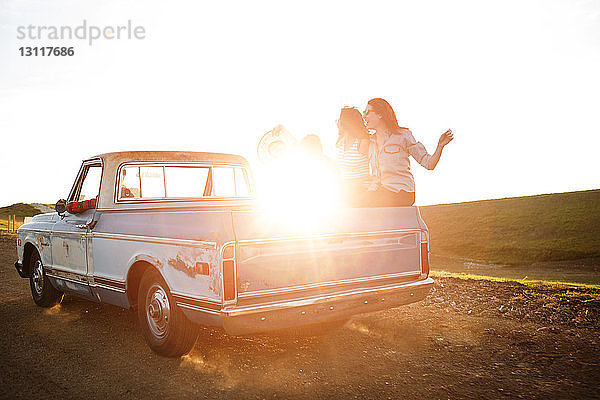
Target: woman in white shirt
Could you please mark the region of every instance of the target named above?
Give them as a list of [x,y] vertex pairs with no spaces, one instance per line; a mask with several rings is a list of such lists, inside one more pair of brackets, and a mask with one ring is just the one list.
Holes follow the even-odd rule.
[[399,126],[394,112],[390,104],[385,99],[375,98],[369,101],[364,113],[364,118],[367,128],[376,132],[372,137],[369,153],[372,172],[375,177],[369,189],[371,194],[369,198],[370,205],[383,207],[392,206],[410,206],[414,204],[415,196],[415,184],[413,176],[410,172],[410,166],[409,155],[425,168],[432,171],[438,163],[443,149],[453,138],[453,130],[448,130],[440,136],[435,152],[430,156],[422,143],[416,141],[409,129]]
[[347,205],[354,206],[361,206],[370,181],[369,166],[369,149],[370,143],[369,134],[362,117],[361,113],[355,108],[345,107],[342,108],[338,122],[338,130],[339,134],[336,146],[336,164],[340,173],[342,184],[342,198]]

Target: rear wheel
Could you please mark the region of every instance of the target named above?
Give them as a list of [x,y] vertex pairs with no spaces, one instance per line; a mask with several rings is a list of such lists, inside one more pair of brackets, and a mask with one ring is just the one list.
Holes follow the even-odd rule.
[[34,251],[30,258],[29,268],[30,272],[30,286],[33,299],[38,306],[45,307],[52,307],[61,301],[63,294],[55,288],[49,281],[44,270],[39,254],[35,251]]
[[198,327],[190,321],[176,305],[165,282],[156,271],[148,271],[143,276],[140,283],[138,295],[138,316],[143,334],[151,349],[162,356],[171,357],[177,357],[188,353],[192,348],[198,335]]

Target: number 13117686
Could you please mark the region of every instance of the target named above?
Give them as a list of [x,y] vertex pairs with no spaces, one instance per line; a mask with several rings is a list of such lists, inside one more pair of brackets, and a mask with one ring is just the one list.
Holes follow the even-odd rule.
[[21,56],[74,56],[74,47],[20,47],[19,50]]

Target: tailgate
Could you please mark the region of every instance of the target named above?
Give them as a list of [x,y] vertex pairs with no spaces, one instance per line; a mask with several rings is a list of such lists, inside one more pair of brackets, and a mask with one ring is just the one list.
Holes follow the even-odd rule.
[[417,278],[421,273],[420,250],[420,233],[425,227],[420,218],[416,207],[339,209],[323,220],[317,232],[300,234],[282,221],[269,220],[267,216],[253,211],[232,213],[234,229],[238,246],[236,253],[236,279],[238,294],[240,298],[282,293],[316,288],[329,291],[345,287],[370,285]]

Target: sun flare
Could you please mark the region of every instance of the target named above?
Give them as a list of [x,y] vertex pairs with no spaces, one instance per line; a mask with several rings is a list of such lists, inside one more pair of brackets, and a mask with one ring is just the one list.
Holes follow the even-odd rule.
[[325,157],[318,157],[300,152],[296,152],[289,156],[271,165],[268,171],[263,174],[257,196],[262,212],[271,219],[301,232],[314,232],[320,229],[334,210],[340,206],[340,186],[337,172],[331,161]]

